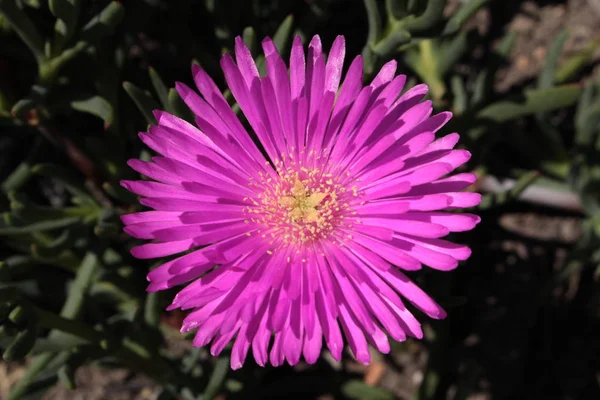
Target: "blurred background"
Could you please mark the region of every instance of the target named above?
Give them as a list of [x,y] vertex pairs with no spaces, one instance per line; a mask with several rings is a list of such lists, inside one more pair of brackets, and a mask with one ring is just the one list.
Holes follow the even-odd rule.
[[[338,399],[600,399],[600,33],[600,0],[292,0],[207,0],[185,1],[149,0],[0,0],[0,227],[0,399],[250,399],[275,398]],[[450,313],[445,321],[430,321],[418,312],[426,333],[424,340],[393,343],[390,355],[374,354],[371,366],[358,365],[348,353],[338,363],[325,351],[316,365],[260,369],[249,356],[242,370],[230,371],[227,351],[216,359],[177,332],[183,315],[163,311],[175,292],[147,294],[145,274],[158,263],[133,259],[128,250],[137,243],[122,233],[118,215],[140,209],[135,198],[118,186],[119,180],[137,178],[125,163],[131,157],[151,157],[136,136],[154,121],[151,110],[160,107],[189,120],[190,114],[172,88],[176,80],[191,84],[190,64],[197,62],[225,89],[218,57],[232,50],[234,37],[241,34],[264,69],[259,43],[268,34],[287,57],[294,34],[306,41],[319,33],[327,50],[337,34],[346,35],[348,62],[358,53],[364,56],[366,83],[383,63],[395,58],[412,85],[425,81],[437,110],[451,110],[455,117],[442,133],[460,132],[462,145],[474,154],[467,168],[479,174],[474,189],[485,194],[477,210],[483,221],[473,232],[453,235],[452,240],[471,245],[474,256],[451,274],[427,270],[410,275]]]

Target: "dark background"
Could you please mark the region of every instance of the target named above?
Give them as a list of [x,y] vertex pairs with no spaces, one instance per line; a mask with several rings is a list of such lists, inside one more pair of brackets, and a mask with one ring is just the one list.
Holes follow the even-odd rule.
[[[91,399],[245,398],[397,399],[600,399],[600,79],[597,61],[600,44],[600,1],[400,0],[200,0],[196,1],[126,0],[119,3],[102,0],[0,0],[0,211],[0,312],[0,348],[8,361],[0,361],[0,398]],[[452,240],[471,245],[473,256],[452,273],[429,271],[410,275],[449,311],[447,320],[430,322],[422,315],[426,339],[393,344],[391,355],[374,354],[371,366],[361,366],[347,353],[339,364],[325,352],[315,366],[259,368],[249,356],[241,371],[229,371],[227,350],[216,360],[177,333],[182,314],[162,312],[173,293],[145,294],[145,275],[154,264],[130,257],[128,250],[136,243],[122,233],[118,215],[139,209],[136,199],[118,187],[119,180],[137,177],[126,165],[127,158],[149,156],[135,135],[154,120],[149,110],[162,107],[185,118],[190,113],[170,89],[176,80],[191,84],[190,63],[199,62],[225,91],[218,57],[232,50],[234,37],[241,34],[260,58],[260,39],[273,34],[280,51],[287,57],[292,36],[298,34],[306,42],[319,33],[327,50],[337,34],[346,35],[347,63],[357,54],[364,54],[366,83],[386,60],[397,59],[400,72],[429,85],[436,110],[452,110],[455,116],[443,133],[460,132],[462,145],[474,154],[468,168],[480,176],[473,190],[484,192],[484,200],[476,211],[483,219],[473,232],[453,235]],[[102,336],[84,343],[90,328]],[[16,306],[24,310],[20,320],[13,312]],[[62,326],[63,320],[76,320],[73,326]]]

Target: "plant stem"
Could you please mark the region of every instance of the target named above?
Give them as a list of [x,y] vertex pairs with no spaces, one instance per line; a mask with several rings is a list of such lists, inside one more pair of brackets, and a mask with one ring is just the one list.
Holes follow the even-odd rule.
[[36,125],[36,127],[40,133],[56,146],[64,151],[70,160],[84,175],[90,183],[88,188],[96,200],[105,208],[111,208],[113,204],[100,188],[102,187],[102,178],[98,175],[95,167],[92,161],[73,141],[56,130],[47,125]]
[[[39,324],[46,328],[52,329],[54,334],[69,335],[76,337],[90,344],[99,346],[105,349],[109,355],[115,356],[122,363],[135,370],[140,371],[164,383],[172,382],[189,386],[194,384],[187,376],[175,374],[173,367],[157,353],[148,349],[129,338],[120,339],[112,337],[109,333],[99,331],[83,323],[62,317],[46,310],[36,308]],[[45,360],[49,354],[57,355],[54,353],[46,353],[37,358]]]

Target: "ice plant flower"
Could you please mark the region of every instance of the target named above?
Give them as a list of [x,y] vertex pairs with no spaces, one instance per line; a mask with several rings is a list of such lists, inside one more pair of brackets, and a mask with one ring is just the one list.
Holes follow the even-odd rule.
[[396,61],[387,62],[368,86],[362,86],[363,64],[360,55],[353,60],[340,86],[345,52],[344,37],[337,37],[326,57],[318,36],[313,37],[306,56],[300,38],[294,40],[288,69],[269,37],[262,42],[266,64],[266,76],[261,77],[248,49],[239,37],[235,44],[235,59],[226,53],[220,61],[227,83],[248,124],[245,128],[210,77],[196,65],[192,73],[199,93],[178,82],[176,90],[196,116],[195,126],[166,112],[154,112],[158,124],[139,136],[143,142],[159,154],[150,161],[131,160],[128,165],[151,180],[121,182],[125,188],[142,197],[140,202],[153,210],[123,216],[126,231],[133,237],[152,241],[132,249],[133,256],[144,259],[180,255],[148,273],[149,292],[187,284],[175,297],[169,309],[191,310],[183,322],[182,331],[195,330],[194,346],[210,345],[211,354],[217,355],[232,341],[231,368],[241,367],[251,346],[257,364],[297,364],[302,357],[310,364],[317,360],[324,342],[335,359],[340,359],[346,341],[354,357],[362,363],[370,362],[369,343],[384,354],[389,351],[388,335],[396,341],[422,337],[421,325],[405,305],[406,301],[433,319],[446,316],[441,307],[404,274],[424,266],[446,272],[470,256],[470,248],[441,239],[449,233],[470,230],[479,222],[478,216],[448,211],[479,204],[480,194],[461,191],[475,181],[472,173],[449,174],[471,157],[467,151],[453,149],[459,138],[455,133],[436,139],[434,134],[451,118],[448,112],[432,115],[432,103],[423,99],[429,88],[421,84],[402,92],[407,77],[396,74]]

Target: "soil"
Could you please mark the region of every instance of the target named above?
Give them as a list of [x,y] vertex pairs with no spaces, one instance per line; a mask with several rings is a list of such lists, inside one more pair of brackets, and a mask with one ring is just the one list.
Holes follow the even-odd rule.
[[[517,32],[517,39],[509,60],[508,66],[500,75],[500,79],[497,83],[497,89],[501,91],[507,90],[511,87],[536,77],[539,73],[544,62],[546,54],[557,34],[564,30],[568,30],[568,37],[564,45],[562,55],[563,59],[582,51],[590,42],[600,39],[600,0],[570,0],[556,4],[543,4],[547,1],[523,1],[516,15],[506,27],[506,31]],[[600,60],[600,50],[593,55],[595,60]],[[509,0],[507,4],[520,2]]]
[[74,400],[102,400],[106,399],[117,400],[152,400],[157,398],[160,390],[149,378],[139,375],[132,375],[129,371],[122,369],[106,369],[93,366],[85,366],[77,370],[76,377],[77,389],[73,392],[61,385],[57,385],[47,392],[41,400],[67,399]]

